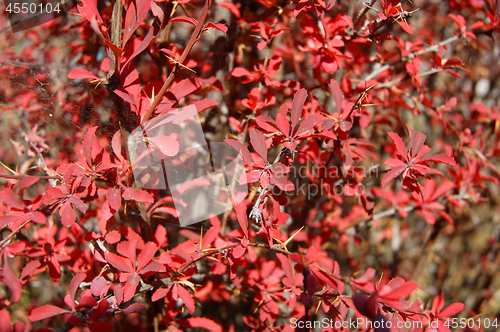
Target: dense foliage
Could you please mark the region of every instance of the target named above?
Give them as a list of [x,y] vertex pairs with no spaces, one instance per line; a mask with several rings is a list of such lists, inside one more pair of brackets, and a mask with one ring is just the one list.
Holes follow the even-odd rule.
[[[313,0],[197,1],[134,0],[112,1],[82,0],[68,14],[34,28],[12,34],[6,15],[1,16],[0,93],[0,186],[0,331],[178,331],[191,329],[217,331],[272,331],[309,330],[312,326],[329,331],[493,331],[499,324],[500,205],[499,196],[500,5],[494,0],[334,1]],[[203,191],[216,177],[186,179],[179,188],[158,185],[171,170],[195,170],[207,149],[182,149],[197,134],[188,123],[197,118],[207,141],[225,144],[236,156],[219,158],[224,162],[241,160],[243,166],[228,181],[249,189],[235,194],[224,188],[214,194],[224,207],[220,215],[209,214],[204,222],[187,225],[181,221],[185,214],[210,211],[205,201],[178,199],[183,195]],[[151,157],[165,160],[158,174],[135,172],[134,167]],[[146,130],[160,130],[158,136],[146,136]]]

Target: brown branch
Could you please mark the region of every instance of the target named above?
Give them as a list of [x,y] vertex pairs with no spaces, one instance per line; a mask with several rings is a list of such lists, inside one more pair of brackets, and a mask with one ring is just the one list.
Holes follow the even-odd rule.
[[[112,13],[111,38],[112,43],[119,48],[121,48],[122,38],[121,30],[122,24],[122,18],[123,4],[121,0],[115,0]],[[114,52],[110,52],[109,58],[110,62],[109,71],[106,77],[107,82],[113,78],[114,81],[118,76],[118,84],[119,82],[120,61],[117,61]]]
[[0,242],[0,249],[3,250],[3,249],[10,239],[16,234],[23,228],[32,220],[30,219],[29,219],[24,222],[17,228],[13,231],[4,239]]
[[364,7],[358,14],[356,18],[353,23],[354,26],[357,26],[356,25],[361,19],[375,3],[378,0],[370,0],[370,2],[368,3],[363,3]]

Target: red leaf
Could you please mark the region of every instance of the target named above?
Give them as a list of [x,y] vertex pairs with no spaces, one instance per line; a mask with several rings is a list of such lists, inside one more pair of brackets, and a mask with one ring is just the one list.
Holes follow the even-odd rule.
[[73,194],[69,199],[70,202],[83,213],[84,213],[88,210],[87,209],[85,205],[81,199],[76,195],[78,194]]
[[245,164],[249,165],[253,163],[253,161],[250,153],[248,149],[248,148],[238,141],[237,141],[233,139],[225,139],[224,141],[236,151],[240,154]]
[[354,282],[358,284],[364,284],[368,283],[372,281],[376,273],[375,269],[374,269],[370,267],[370,268],[367,269],[363,275],[359,277],[352,280]]
[[19,216],[0,216],[0,227],[4,225],[6,225],[10,223],[19,219],[21,217]]
[[396,146],[398,153],[404,158],[406,158],[407,154],[405,145],[401,137],[397,134],[393,132],[389,132],[388,134]]
[[35,211],[30,214],[31,221],[32,221],[39,224],[44,224],[46,221],[46,216],[42,213],[38,211]]
[[276,254],[281,263],[283,271],[284,271],[286,277],[292,282],[294,281],[293,271],[293,267],[292,266],[289,258],[284,255],[280,253],[278,253]]
[[172,19],[171,17],[170,22],[182,22],[192,24],[194,26],[198,25],[197,24],[195,20],[191,18],[184,16],[178,16],[173,18]]
[[[273,174],[271,177],[271,183],[276,185],[279,188],[284,191],[293,191],[295,187],[293,183],[289,180],[288,179],[286,175],[282,174]],[[272,169],[276,169],[276,168],[281,166],[283,167],[285,166],[279,163],[275,163],[272,167]]]
[[131,55],[123,66],[121,71],[123,71],[132,60],[146,49],[158,34],[160,30],[161,26],[158,19],[155,19],[152,24],[150,28],[148,33],[134,51],[132,55]]
[[177,284],[177,291],[179,296],[186,306],[191,314],[193,314],[195,309],[195,304],[192,296],[189,292],[188,290]]
[[261,172],[257,170],[256,170],[254,171],[253,171],[241,174],[240,178],[238,180],[241,186],[242,185],[255,182],[258,181],[261,177]]
[[337,82],[333,79],[332,78],[328,84],[332,93],[332,95],[336,105],[337,112],[341,113],[342,109],[342,102],[343,98],[341,89]]
[[459,30],[465,30],[466,28],[466,23],[465,18],[461,15],[448,14],[449,17],[459,26]]
[[260,42],[257,44],[257,48],[260,50],[258,51],[262,51],[267,45],[267,42],[263,41],[264,42]]
[[236,215],[240,226],[244,233],[248,240],[249,237],[248,230],[248,221],[246,213],[246,205],[244,201],[242,201],[237,205],[235,209],[236,211]]
[[[262,116],[257,117],[256,121],[258,126],[262,129],[268,132],[272,132],[281,131],[281,129],[275,121],[270,117],[265,115],[260,115]],[[285,106],[286,108],[286,104],[284,104]],[[286,126],[289,127],[289,125]]]
[[238,246],[233,249],[233,257],[236,259],[238,259],[243,256],[246,251],[246,249],[241,246]]
[[232,70],[231,75],[235,77],[250,76],[250,77],[253,76],[247,69],[241,67],[237,67]]
[[3,280],[7,286],[11,291],[12,301],[13,303],[18,302],[21,298],[21,294],[22,288],[19,279],[15,274],[10,265],[8,261],[7,253],[5,251],[4,259],[4,263],[2,273]]
[[59,213],[61,217],[62,224],[67,227],[71,227],[75,221],[76,219],[76,214],[74,210],[69,201],[66,201],[61,207],[59,211]]
[[230,12],[238,18],[241,18],[241,15],[236,5],[231,2],[223,1],[225,2],[218,2],[217,5],[228,9]]
[[[278,128],[285,136],[286,137],[290,137],[291,134],[290,129],[290,125],[286,116],[286,112],[285,114],[281,113],[278,113],[276,117],[276,123],[278,127]],[[273,123],[271,122],[270,124],[272,125]],[[282,109],[281,107],[280,110]]]
[[340,129],[345,132],[349,131],[352,127],[352,122],[348,121],[341,121],[340,124]]
[[292,130],[294,129],[300,118],[305,101],[307,97],[307,90],[302,88],[303,89],[301,89],[295,93],[291,110],[291,122]]
[[400,166],[404,166],[408,165],[404,162],[398,159],[390,158],[389,158],[385,160],[384,164],[392,168]]
[[438,315],[441,317],[445,317],[454,315],[460,313],[464,308],[464,304],[462,303],[457,302],[452,304],[451,304]]
[[148,264],[141,270],[140,271],[141,275],[150,275],[152,271],[153,272],[166,272],[165,265],[161,263],[156,261],[153,261]]
[[400,175],[406,169],[406,165],[402,166],[399,166],[390,170],[383,178],[381,183],[382,187],[384,187],[392,180]]
[[257,258],[257,256],[254,250],[251,246],[248,246],[247,249],[249,259],[253,262],[255,262]]
[[[200,187],[208,186],[212,183],[207,179],[201,178],[196,178],[194,179],[184,183],[177,188],[174,191],[176,195],[181,195],[186,192],[190,190]],[[175,214],[172,215],[177,215],[177,210],[174,209]]]
[[[107,315],[106,314],[110,306],[110,304],[106,299],[102,299],[102,300],[98,302],[97,307],[94,307],[94,311],[92,313],[89,318],[92,320],[97,320],[102,318]],[[105,295],[104,293],[103,296]]]
[[445,154],[437,154],[439,155],[434,155],[430,157],[420,160],[420,162],[437,162],[446,164],[451,165],[455,165],[456,163],[453,157],[451,157]]
[[308,132],[315,126],[322,122],[324,118],[321,114],[317,113],[315,113],[315,114],[309,117],[302,122],[294,136],[297,137],[303,134]]
[[39,260],[35,260],[27,263],[23,268],[23,269],[21,273],[21,279],[23,280],[27,278],[32,272],[41,266],[41,262]]
[[415,132],[414,130],[407,126],[406,127],[409,132],[410,137],[409,146],[409,151],[411,155],[412,156],[416,156],[420,151],[426,139],[425,135],[419,132]]
[[141,252],[138,257],[138,266],[137,270],[141,270],[143,268],[152,260],[158,248],[156,244],[153,242],[148,242],[146,244]]
[[337,0],[329,0],[328,4],[326,9],[329,10],[335,5],[336,1]]
[[34,176],[25,176],[27,177],[23,177],[20,181],[17,182],[16,187],[17,190],[22,190],[33,185],[38,182],[39,178],[40,177]]
[[164,17],[164,13],[162,9],[153,1],[151,3],[151,10],[154,16],[158,17],[158,18],[163,25]]
[[121,234],[116,230],[112,230],[105,235],[105,239],[107,243],[114,244],[121,240]]
[[147,309],[145,305],[141,303],[134,303],[122,310],[125,314],[146,312]]
[[70,313],[70,311],[51,305],[45,305],[43,306],[32,310],[28,316],[28,319],[33,322],[33,321],[37,321],[58,315],[63,314]]
[[212,226],[206,233],[202,240],[202,249],[204,249],[209,248],[212,242],[216,240],[219,236],[220,231],[220,227],[218,226]]
[[[135,82],[139,80],[139,74],[137,70],[135,69],[133,69],[130,73],[126,74],[126,76],[123,80],[123,87],[127,87]],[[133,104],[135,104],[134,102]]]
[[118,88],[113,91],[115,94],[127,102],[136,107],[136,102],[130,94],[126,92],[123,88]]
[[167,232],[164,226],[160,225],[158,225],[155,232],[154,237],[154,239],[157,245],[162,247],[163,246],[166,244],[167,240]]
[[[170,89],[168,91],[167,98],[173,102],[178,102],[182,98],[193,93],[203,86],[203,81],[199,78],[189,78],[183,80],[179,82]],[[205,100],[210,101],[217,104],[214,100],[204,99],[199,102],[203,102]]]
[[82,293],[80,297],[78,305],[75,308],[75,310],[79,310],[83,308],[88,309],[93,307],[97,304],[97,300],[93,297],[90,289],[85,289]]
[[123,292],[124,296],[123,301],[126,302],[130,300],[134,295],[140,280],[140,276],[136,273],[132,273],[127,279],[126,283],[123,289]]
[[117,302],[117,305],[120,305],[123,301],[123,288],[119,285],[115,284],[114,286],[113,284],[113,292]]
[[414,32],[414,31],[410,24],[403,18],[398,20],[397,19],[397,23],[401,26],[403,30],[410,34],[413,34]]
[[147,137],[147,140],[151,142],[158,147],[158,148],[164,155],[169,156],[176,156],[179,151],[179,144],[175,138],[174,138],[170,135],[159,135],[155,137]]
[[9,311],[5,310],[7,309],[2,309],[0,312],[0,332],[11,332],[12,330],[11,317]]
[[70,79],[84,79],[84,78],[92,80],[99,80],[99,78],[86,70],[78,68],[74,68],[76,69],[73,69],[69,72],[68,77]]
[[110,332],[114,331],[114,326],[110,323],[102,321],[95,321],[90,323],[91,327],[91,330],[95,332]]
[[204,30],[210,28],[214,28],[219,30],[225,33],[227,33],[228,29],[228,27],[223,24],[219,23],[215,23],[210,22],[206,23],[203,29]]
[[418,286],[417,282],[411,281],[405,282],[402,278],[398,277],[397,277],[393,279],[387,284],[392,288],[392,289],[388,295],[385,297],[392,299],[400,299],[408,297]]
[[223,331],[221,326],[213,321],[209,319],[200,317],[193,317],[183,320],[177,320],[176,323],[187,329],[194,328],[200,328],[208,330],[214,332],[221,332]]
[[69,294],[72,301],[73,302],[75,302],[75,298],[76,292],[79,287],[79,286],[84,279],[85,281],[86,275],[85,273],[78,273],[78,274],[74,276],[70,284],[69,289]]
[[160,299],[165,297],[170,290],[170,287],[162,287],[158,289],[157,289],[153,295],[152,296],[152,301],[154,302],[159,300]]
[[205,99],[200,100],[195,102],[194,104],[198,113],[202,112],[210,108],[217,106],[219,104],[214,100],[205,98]]
[[94,278],[91,284],[91,290],[93,295],[97,297],[101,297],[103,289],[105,289],[108,285],[107,281],[102,277],[100,276],[95,278]]
[[83,142],[83,149],[84,155],[88,165],[91,166],[92,164],[92,158],[91,158],[93,143],[95,136],[95,132],[97,128],[97,126],[93,126],[95,127],[90,128],[85,135]]
[[102,23],[102,19],[97,9],[97,0],[82,0],[78,2],[78,7],[79,15],[82,17],[86,19],[90,22],[93,20]]
[[112,139],[112,146],[113,152],[118,159],[123,160],[123,158],[121,154],[122,148],[121,142],[122,142],[121,132],[119,129],[114,135]]
[[122,197],[126,200],[133,200],[138,202],[147,203],[153,203],[154,201],[153,197],[148,193],[144,191],[138,190],[131,188],[127,188],[123,193]]
[[120,209],[121,205],[121,198],[120,189],[110,188],[107,191],[106,195],[107,201],[111,208],[116,211]]
[[105,255],[106,260],[114,267],[119,270],[125,272],[133,273],[135,270],[130,261],[130,260],[121,257],[115,254],[108,252]]
[[130,37],[132,36],[135,31],[143,21],[147,14],[150,8],[151,0],[134,0],[136,1],[131,1],[126,11],[125,25],[122,45],[125,46]]
[[267,158],[267,147],[265,141],[264,135],[259,130],[252,128],[250,131],[250,139],[251,143],[258,155],[260,155],[266,162]]
[[16,195],[11,189],[4,189],[1,193],[1,199],[4,203],[6,205],[19,210],[24,210],[26,206],[25,205]]
[[336,290],[338,289],[338,281],[333,277],[329,274],[320,270],[316,269],[311,269],[311,273],[318,279],[318,282],[321,282],[327,285]]

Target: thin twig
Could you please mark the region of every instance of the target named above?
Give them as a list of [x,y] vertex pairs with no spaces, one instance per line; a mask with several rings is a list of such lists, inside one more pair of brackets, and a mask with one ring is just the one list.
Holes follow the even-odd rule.
[[[99,251],[99,252],[103,258],[105,257],[105,253],[107,253],[109,252],[107,248],[104,245],[103,241],[101,240],[91,240],[92,243],[91,244],[95,249]],[[88,231],[85,226],[82,224],[78,218],[76,218],[76,222],[78,225],[86,234],[89,233],[89,229]]]
[[[436,52],[439,50],[439,46],[444,46],[457,40],[460,38],[459,35],[455,35],[451,37],[438,43],[419,51],[413,52],[408,55],[407,59],[413,59],[415,56],[425,54],[431,52]],[[404,61],[406,58],[403,58]]]

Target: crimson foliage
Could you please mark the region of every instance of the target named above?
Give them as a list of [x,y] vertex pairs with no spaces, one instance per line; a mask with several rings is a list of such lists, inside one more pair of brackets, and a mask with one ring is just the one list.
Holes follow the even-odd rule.
[[[177,331],[194,329],[216,331],[275,331],[306,330],[327,318],[326,331],[451,331],[485,331],[499,323],[498,276],[500,230],[498,221],[499,93],[498,41],[500,26],[499,2],[492,0],[406,1],[386,0],[366,2],[309,0],[203,1],[125,0],[111,1],[81,0],[71,13],[35,28],[14,34],[4,31],[0,36],[2,46],[0,77],[2,143],[0,147],[0,227],[0,331]],[[207,140],[227,143],[241,157],[245,168],[232,180],[251,189],[237,204],[222,191],[217,195],[228,211],[201,223],[184,228],[177,226],[177,203],[192,211],[203,210],[204,201],[184,202],[174,197],[172,188],[152,189],[144,184],[159,181],[156,175],[139,176],[132,171],[138,161],[153,156],[149,149],[138,156],[130,139],[135,128],[147,131],[167,124],[180,130],[142,139],[173,165],[193,169],[196,165],[189,161],[201,151],[180,149],[182,138],[197,135],[185,123],[198,115]],[[195,179],[174,190],[179,194],[192,192],[211,184],[207,179]],[[456,316],[473,320],[453,326]],[[354,327],[349,322],[357,319],[364,324]]]

